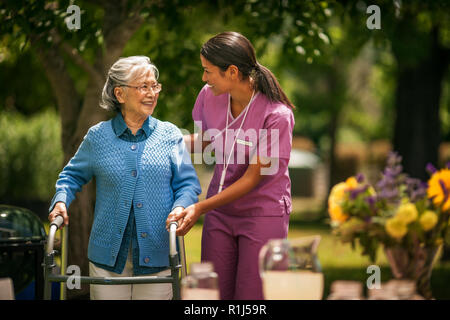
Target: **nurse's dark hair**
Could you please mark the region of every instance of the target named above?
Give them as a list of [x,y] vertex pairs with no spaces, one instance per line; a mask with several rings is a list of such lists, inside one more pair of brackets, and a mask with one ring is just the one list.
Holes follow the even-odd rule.
[[215,66],[219,67],[222,71],[226,71],[230,65],[234,65],[238,68],[244,79],[251,77],[254,81],[255,89],[265,94],[270,101],[275,102],[281,102],[294,109],[296,108],[291,102],[283,91],[277,79],[269,69],[257,62],[254,47],[248,39],[240,33],[234,32],[223,32],[213,37],[204,43],[200,51],[201,55]]

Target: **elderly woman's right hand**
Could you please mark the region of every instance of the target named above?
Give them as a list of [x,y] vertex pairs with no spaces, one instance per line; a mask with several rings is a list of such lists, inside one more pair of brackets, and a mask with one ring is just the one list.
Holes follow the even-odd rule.
[[48,217],[49,221],[51,222],[59,215],[63,217],[64,221],[63,226],[62,224],[61,228],[69,224],[69,218],[67,212],[66,206],[64,202],[57,202],[54,207],[52,211],[50,213]]

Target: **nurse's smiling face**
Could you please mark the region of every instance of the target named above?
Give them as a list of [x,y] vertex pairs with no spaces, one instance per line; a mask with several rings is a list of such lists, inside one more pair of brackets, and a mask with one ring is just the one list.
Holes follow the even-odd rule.
[[201,55],[200,56],[202,66],[204,70],[202,80],[208,84],[212,91],[215,96],[217,96],[230,91],[232,85],[232,81],[228,75],[227,71],[223,71],[218,67],[213,64]]

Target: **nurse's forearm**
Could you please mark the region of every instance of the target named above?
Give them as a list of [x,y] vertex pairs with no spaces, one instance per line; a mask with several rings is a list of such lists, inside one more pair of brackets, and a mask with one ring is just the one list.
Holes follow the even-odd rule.
[[222,206],[242,197],[256,187],[263,178],[264,177],[260,174],[261,164],[251,164],[248,168],[242,177],[221,192],[209,198],[198,203],[197,205],[202,215],[203,214],[216,208]]

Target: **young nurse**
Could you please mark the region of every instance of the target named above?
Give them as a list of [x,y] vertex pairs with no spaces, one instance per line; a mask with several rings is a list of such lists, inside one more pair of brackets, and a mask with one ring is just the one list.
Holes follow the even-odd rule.
[[200,129],[199,133],[184,137],[191,151],[214,151],[216,164],[213,176],[205,200],[188,207],[180,213],[171,213],[166,222],[179,221],[178,234],[185,235],[201,215],[205,214],[202,238],[202,261],[211,261],[218,275],[221,299],[263,299],[262,285],[258,267],[258,256],[261,248],[270,238],[286,238],[291,207],[290,182],[288,170],[294,124],[293,105],[286,96],[273,74],[256,60],[254,48],[247,38],[237,32],[224,32],[213,37],[202,46],[200,58],[204,71],[202,79],[206,84],[198,95],[192,114],[195,123]]

